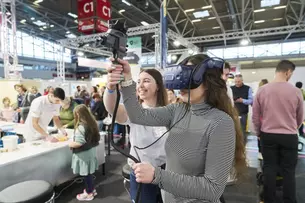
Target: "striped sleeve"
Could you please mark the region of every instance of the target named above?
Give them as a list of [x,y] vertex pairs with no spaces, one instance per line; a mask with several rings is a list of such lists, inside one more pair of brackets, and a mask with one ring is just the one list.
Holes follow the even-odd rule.
[[133,84],[127,87],[122,87],[122,92],[124,103],[125,108],[127,112],[130,122],[136,124],[140,125],[153,126],[164,126],[169,127],[171,124],[174,114],[175,107],[174,105],[170,105],[162,107],[150,108],[143,108],[139,103],[136,96],[136,84],[134,81]]
[[185,175],[163,170],[159,168],[155,168],[155,178],[153,182],[154,184],[158,184],[160,188],[176,196],[191,199],[199,199],[217,203],[224,191],[230,170],[231,170],[234,156],[235,146],[235,132],[233,120],[227,116],[216,122],[214,126],[211,126],[211,130],[209,134],[209,141],[207,151],[205,167],[206,165],[205,172],[200,176],[193,176]]

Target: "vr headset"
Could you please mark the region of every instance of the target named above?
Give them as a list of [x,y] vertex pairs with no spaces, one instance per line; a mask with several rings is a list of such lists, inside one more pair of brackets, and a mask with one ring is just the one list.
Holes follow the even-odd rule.
[[163,78],[165,86],[168,89],[180,90],[183,89],[194,89],[200,86],[203,82],[203,75],[207,69],[217,68],[218,69],[223,69],[224,67],[225,62],[223,59],[219,58],[208,58],[197,65],[186,65],[189,60],[192,57],[189,57],[177,65],[170,66],[165,69],[163,73]]

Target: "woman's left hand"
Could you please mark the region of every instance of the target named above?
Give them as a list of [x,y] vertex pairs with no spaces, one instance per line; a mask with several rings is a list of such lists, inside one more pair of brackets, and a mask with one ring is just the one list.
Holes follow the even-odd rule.
[[155,168],[150,164],[148,163],[137,163],[132,166],[132,168],[134,171],[136,179],[137,182],[142,183],[151,183],[153,181],[154,177]]

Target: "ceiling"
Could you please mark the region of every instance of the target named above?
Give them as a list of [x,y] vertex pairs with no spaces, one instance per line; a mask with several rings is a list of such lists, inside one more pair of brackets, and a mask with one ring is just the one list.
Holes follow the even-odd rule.
[[[252,37],[249,33],[259,29],[270,29],[286,26],[296,26],[304,24],[304,7],[305,1],[301,0],[263,0],[264,2],[279,1],[279,4],[265,7],[261,7],[262,0],[167,0],[169,29],[175,32],[179,35],[189,40],[200,36],[225,36],[225,34],[242,33],[244,38],[253,43],[266,41],[279,40],[285,40],[295,38],[301,38],[305,37],[305,32],[293,32],[298,29],[292,29],[291,33],[280,34],[276,31],[271,35],[265,36],[263,35]],[[35,5],[32,0],[16,0],[17,28],[30,33],[36,35],[52,40],[65,39],[68,31],[78,36],[83,34],[78,32],[76,19],[68,15],[68,13],[77,14],[77,0],[45,0]],[[110,23],[117,20],[124,20],[129,27],[144,26],[140,23],[144,21],[149,24],[154,24],[160,22],[160,0],[127,0],[131,5],[127,5],[120,0],[111,0],[112,10],[112,19]],[[229,37],[209,40],[200,40],[194,41],[195,45],[201,48],[216,46],[231,45],[239,44],[240,38]],[[142,35],[143,52],[154,52],[154,33]],[[175,46],[170,40],[169,49],[183,49],[183,46]],[[32,24],[38,20],[46,23],[45,27]],[[206,15],[196,19],[195,15]],[[23,19],[23,23],[19,22]]]

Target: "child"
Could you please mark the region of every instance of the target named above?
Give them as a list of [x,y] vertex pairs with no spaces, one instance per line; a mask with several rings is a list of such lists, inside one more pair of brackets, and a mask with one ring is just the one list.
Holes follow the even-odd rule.
[[3,121],[9,122],[13,122],[14,120],[15,111],[14,110],[11,106],[10,103],[11,102],[9,98],[7,97],[6,96],[3,100],[3,103],[4,107],[5,108],[1,109],[0,114],[0,119]]
[[99,144],[100,136],[97,124],[93,116],[85,105],[81,103],[81,105],[76,106],[74,110],[75,126],[74,141],[69,144],[69,147],[73,150],[72,165],[73,173],[84,177],[86,187],[83,193],[77,195],[77,199],[80,201],[92,201],[97,194],[94,188],[93,183],[93,178],[92,174],[98,169],[98,164],[96,154],[96,147]]

